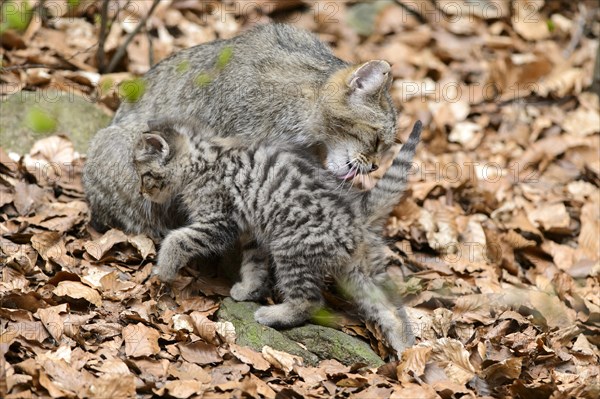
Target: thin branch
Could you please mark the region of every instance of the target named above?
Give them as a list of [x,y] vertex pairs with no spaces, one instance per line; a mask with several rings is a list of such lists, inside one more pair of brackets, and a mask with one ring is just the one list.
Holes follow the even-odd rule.
[[152,14],[158,4],[161,0],[153,0],[152,6],[147,14],[140,22],[135,28],[132,32],[130,32],[125,41],[118,49],[111,61],[106,71],[108,73],[113,72],[116,67],[119,63],[125,54],[127,48],[130,43],[137,34],[146,23],[148,19]]
[[417,19],[419,23],[423,24],[427,23],[427,19],[418,11],[415,9],[418,7],[410,7],[410,5],[415,5],[415,4],[408,3],[410,4],[408,5],[399,0],[394,0],[394,2],[404,10]]
[[17,70],[24,70],[38,68],[52,69],[56,69],[57,68],[49,65],[41,64],[20,64],[22,65],[17,65],[4,67],[0,67],[0,73],[8,71]]
[[103,0],[101,14],[101,25],[99,35],[99,41],[96,55],[96,59],[99,71],[103,72],[104,68],[105,56],[104,48],[107,35],[108,16],[109,0]]
[[580,42],[583,35],[587,17],[587,10],[585,6],[579,3],[579,15],[575,22],[575,24],[571,38],[569,43],[563,52],[563,58],[568,59],[574,51]]

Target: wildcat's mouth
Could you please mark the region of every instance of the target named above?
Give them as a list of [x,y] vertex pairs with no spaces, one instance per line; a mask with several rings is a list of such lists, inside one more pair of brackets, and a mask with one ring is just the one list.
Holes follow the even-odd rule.
[[332,171],[336,178],[343,180],[349,181],[351,180],[356,176],[362,173],[361,168],[357,166],[346,166],[341,168],[337,168],[333,170]]
[[337,175],[337,178],[343,180],[350,180],[354,178],[358,173],[358,168],[352,168],[354,169],[350,169],[346,174],[341,175]]

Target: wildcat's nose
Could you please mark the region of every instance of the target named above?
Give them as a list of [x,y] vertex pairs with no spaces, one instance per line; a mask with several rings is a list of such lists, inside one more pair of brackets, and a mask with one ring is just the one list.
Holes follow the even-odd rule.
[[379,168],[377,164],[373,163],[372,165],[371,163],[371,172],[373,172],[377,170],[379,169],[377,168]]

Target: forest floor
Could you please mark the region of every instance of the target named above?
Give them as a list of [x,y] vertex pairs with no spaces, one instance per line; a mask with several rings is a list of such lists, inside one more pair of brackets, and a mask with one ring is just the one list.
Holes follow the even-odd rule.
[[[130,236],[114,229],[102,235],[87,226],[91,216],[80,184],[84,152],[76,150],[52,114],[32,109],[23,123],[41,137],[27,153],[17,154],[6,145],[0,152],[0,397],[255,397],[450,398],[487,396],[513,398],[596,398],[600,396],[600,108],[598,94],[590,90],[600,33],[599,11],[596,2],[538,1],[430,1],[316,2],[295,0],[238,2],[161,1],[125,49],[124,42],[151,9],[152,1],[109,2],[107,35],[99,52],[102,1],[46,1],[44,11],[33,1],[2,3],[0,93],[5,97],[27,91],[50,93],[51,89],[80,95],[110,115],[125,94],[120,85],[146,72],[151,65],[178,50],[219,38],[229,38],[255,24],[272,21],[287,22],[317,32],[339,57],[352,62],[383,58],[392,64],[394,99],[399,109],[399,138],[404,140],[416,118],[426,125],[406,199],[392,211],[387,228],[394,265],[389,271],[402,293],[418,340],[399,360],[376,368],[327,359],[312,367],[298,357],[266,347],[259,352],[237,344],[234,325],[215,317],[232,282],[204,275],[201,269],[187,268],[170,291],[149,277],[157,249],[146,236]],[[366,341],[384,359],[388,354],[376,329],[347,311],[346,301],[331,293],[327,298],[336,328]],[[111,66],[122,47],[124,56]]]

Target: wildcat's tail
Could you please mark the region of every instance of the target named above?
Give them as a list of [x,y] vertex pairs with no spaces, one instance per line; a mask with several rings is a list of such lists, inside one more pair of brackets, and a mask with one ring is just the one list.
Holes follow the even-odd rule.
[[394,160],[393,163],[373,189],[366,193],[363,202],[363,209],[365,217],[370,221],[385,220],[391,211],[393,206],[397,204],[405,190],[409,172],[411,168],[417,145],[419,144],[422,128],[422,122],[417,120],[408,139],[404,144]]
[[[346,274],[340,282],[352,298],[365,318],[374,323],[379,327],[388,344],[397,352],[397,356],[400,357],[403,351],[414,344],[415,339],[411,325],[401,304],[391,301],[389,293],[383,287],[383,282],[379,282],[359,271],[359,269],[356,269]],[[383,278],[387,276],[384,272],[381,276]]]

